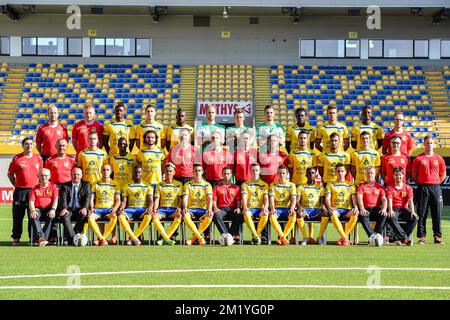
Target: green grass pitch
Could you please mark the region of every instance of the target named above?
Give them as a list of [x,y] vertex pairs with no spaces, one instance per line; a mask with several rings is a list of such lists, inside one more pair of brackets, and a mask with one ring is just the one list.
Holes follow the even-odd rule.
[[[0,210],[0,299],[177,299],[181,300],[188,299],[253,299],[257,300],[294,299],[450,299],[450,239],[447,235],[450,231],[450,209],[446,208],[442,223],[445,245],[431,244],[432,236],[427,237],[428,244],[420,246],[416,244],[412,247],[389,245],[377,248],[366,246],[367,238],[359,227],[361,243],[356,246],[340,247],[333,244],[338,238],[330,223],[328,229],[330,244],[326,246],[311,245],[282,247],[275,245],[270,246],[234,245],[230,247],[212,246],[144,246],[138,247],[117,246],[97,247],[28,247],[24,240],[20,247],[11,247],[11,206],[1,205]],[[245,238],[249,239],[249,233],[245,227]],[[72,273],[83,273],[79,277]],[[427,224],[431,228],[431,219]]]

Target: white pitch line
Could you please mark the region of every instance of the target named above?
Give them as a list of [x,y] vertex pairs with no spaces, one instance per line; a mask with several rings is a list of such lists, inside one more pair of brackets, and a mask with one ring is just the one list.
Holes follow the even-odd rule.
[[157,273],[183,273],[206,272],[235,272],[240,271],[244,272],[249,271],[253,272],[258,271],[318,271],[361,270],[367,271],[368,270],[405,271],[450,271],[450,268],[411,268],[389,267],[376,267],[373,266],[369,267],[326,267],[314,268],[316,267],[292,268],[233,268],[221,269],[217,268],[207,269],[190,269],[156,270],[146,270],[124,271],[100,272],[70,273],[48,274],[20,275],[0,276],[0,280],[10,279],[33,278],[62,277],[86,276],[109,275],[134,274]]
[[272,288],[283,288],[287,289],[294,288],[334,289],[367,289],[371,290],[373,289],[378,290],[382,289],[409,290],[450,290],[450,287],[434,286],[357,286],[335,285],[286,285],[282,284],[272,285],[240,284],[227,284],[221,285],[197,284],[195,285],[97,285],[75,286],[0,286],[0,290],[18,290],[22,289],[26,290],[47,289],[67,289],[71,290],[82,289],[125,289],[123,288],[132,289],[157,289],[164,288],[168,289],[191,288],[255,288],[271,289]]

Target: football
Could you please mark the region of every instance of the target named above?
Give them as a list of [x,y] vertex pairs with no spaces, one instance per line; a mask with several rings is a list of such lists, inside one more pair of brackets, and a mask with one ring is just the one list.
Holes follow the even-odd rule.
[[228,233],[222,233],[219,239],[219,243],[223,246],[231,246],[234,242],[232,235]]
[[73,239],[73,242],[75,246],[86,246],[88,242],[87,236],[84,234],[79,233],[75,235]]
[[369,241],[370,246],[377,247],[379,247],[383,245],[384,240],[382,235],[378,233],[374,233],[370,236]]

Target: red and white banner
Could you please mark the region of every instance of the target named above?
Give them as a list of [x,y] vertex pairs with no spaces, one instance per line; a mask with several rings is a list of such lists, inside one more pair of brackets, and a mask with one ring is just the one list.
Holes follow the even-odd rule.
[[216,115],[219,117],[229,117],[233,118],[234,111],[237,109],[243,109],[245,117],[253,115],[251,102],[245,102],[237,101],[239,102],[227,101],[222,101],[218,102],[212,101],[198,101],[197,112],[197,117],[201,117],[206,115],[206,109],[209,105],[213,105],[216,109]]
[[13,192],[14,188],[12,187],[0,187],[0,204],[12,204],[13,200]]

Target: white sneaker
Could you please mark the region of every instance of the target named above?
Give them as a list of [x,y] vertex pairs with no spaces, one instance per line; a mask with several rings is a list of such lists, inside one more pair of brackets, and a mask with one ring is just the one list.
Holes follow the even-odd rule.
[[308,241],[308,238],[304,238],[301,242],[300,244],[303,246],[307,245]]

